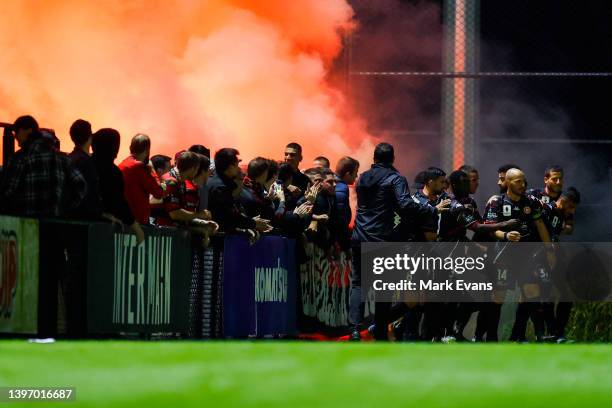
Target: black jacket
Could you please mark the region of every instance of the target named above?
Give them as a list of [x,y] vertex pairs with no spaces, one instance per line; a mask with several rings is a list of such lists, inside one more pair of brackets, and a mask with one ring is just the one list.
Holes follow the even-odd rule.
[[294,171],[292,179],[292,184],[300,189],[302,193],[301,196],[303,196],[310,182],[310,179],[298,169],[297,171]]
[[374,164],[371,169],[363,173],[360,177],[356,187],[357,199],[357,208],[354,229],[352,237],[353,241],[369,242],[392,241],[394,237],[394,217],[397,212],[402,218],[427,217],[435,215],[437,210],[433,207],[415,202],[411,197],[407,181],[392,165]]
[[211,211],[213,220],[218,223],[221,231],[228,232],[234,232],[236,228],[247,229],[254,229],[256,225],[255,221],[247,216],[242,210],[238,200],[233,197],[232,192],[236,189],[237,185],[234,181],[217,174],[209,179],[207,184],[208,190],[208,209]]
[[87,183],[87,194],[79,206],[74,210],[72,214],[75,218],[89,220],[100,220],[102,213],[102,201],[100,191],[100,186],[99,179],[95,164],[92,157],[79,148],[76,148],[68,155],[74,168],[80,171]]
[[94,154],[92,159],[98,175],[100,196],[102,201],[102,208],[103,212],[111,214],[120,220],[126,225],[132,225],[135,219],[131,210],[124,196],[124,181],[122,173],[118,167],[110,160],[99,157]]

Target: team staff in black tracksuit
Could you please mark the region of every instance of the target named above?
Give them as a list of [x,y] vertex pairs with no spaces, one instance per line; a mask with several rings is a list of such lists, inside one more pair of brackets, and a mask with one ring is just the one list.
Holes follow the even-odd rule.
[[[370,169],[362,174],[356,186],[357,200],[357,210],[351,245],[353,252],[353,268],[351,278],[350,311],[349,318],[354,328],[351,339],[359,339],[359,327],[363,319],[363,305],[361,301],[361,257],[360,246],[361,242],[386,242],[395,240],[393,234],[395,213],[399,214],[402,218],[434,216],[437,212],[443,211],[442,207],[433,207],[417,203],[412,199],[406,179],[393,167],[394,157],[394,151],[393,146],[387,143],[381,143],[376,146],[374,153],[374,163]],[[374,334],[377,339],[386,339],[387,319],[390,303],[377,303],[376,307],[375,318],[376,329]]]

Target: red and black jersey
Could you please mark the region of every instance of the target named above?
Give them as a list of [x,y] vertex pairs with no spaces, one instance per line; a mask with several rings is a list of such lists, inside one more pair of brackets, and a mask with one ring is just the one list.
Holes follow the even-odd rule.
[[540,241],[539,234],[534,225],[534,221],[542,218],[542,205],[538,199],[532,196],[524,195],[516,202],[512,201],[505,193],[500,195],[496,195],[490,198],[485,208],[485,223],[496,223],[516,219],[520,221],[520,225],[518,229],[521,235],[520,242],[536,242]]
[[150,206],[149,201],[150,195],[157,199],[161,199],[164,195],[164,191],[154,173],[149,166],[130,155],[118,166],[123,175],[125,187],[124,188],[124,195],[137,222],[141,224],[148,224],[150,215]]
[[180,209],[186,209],[187,205],[186,201],[187,191],[186,186],[184,181],[179,181],[179,174],[177,169],[173,168],[167,173],[162,176],[162,180],[166,188],[166,195],[163,199],[163,203],[160,207],[156,207],[152,214],[155,218],[155,224],[163,226],[172,226],[177,224],[172,219],[169,214],[173,211]]
[[186,211],[197,212],[199,207],[200,201],[199,187],[189,180],[185,180],[185,194],[184,201],[185,207],[183,207]]

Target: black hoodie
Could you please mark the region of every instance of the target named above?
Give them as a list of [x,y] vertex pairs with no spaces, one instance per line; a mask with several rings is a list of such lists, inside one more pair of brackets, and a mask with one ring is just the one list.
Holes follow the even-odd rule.
[[409,219],[415,217],[429,217],[436,214],[437,210],[433,207],[415,202],[411,197],[407,181],[393,166],[377,163],[372,165],[371,169],[363,173],[360,177],[356,187],[357,197],[357,209],[354,229],[352,237],[353,241],[368,242],[393,241],[394,219],[396,211],[403,218]]

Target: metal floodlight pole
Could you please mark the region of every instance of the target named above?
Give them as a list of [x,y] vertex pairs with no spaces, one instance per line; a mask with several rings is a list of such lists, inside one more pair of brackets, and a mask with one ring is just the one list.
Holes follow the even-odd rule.
[[[478,155],[476,140],[477,140],[479,104],[477,80],[472,77],[457,75],[444,78],[442,88],[442,164],[444,169],[451,170],[455,169],[464,164],[477,165]],[[479,20],[480,0],[445,0],[443,12],[444,27],[443,52],[443,71],[455,73],[474,73],[479,71]]]

